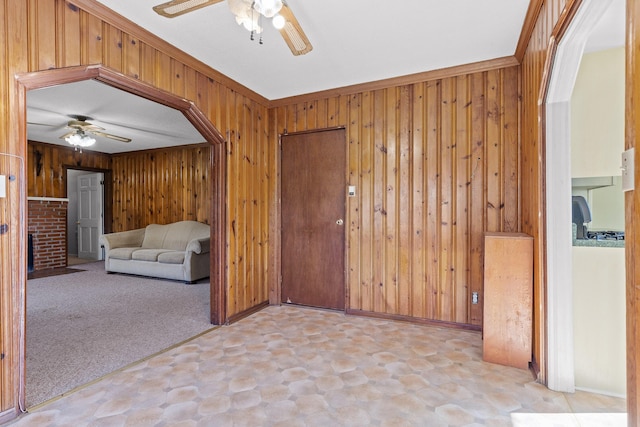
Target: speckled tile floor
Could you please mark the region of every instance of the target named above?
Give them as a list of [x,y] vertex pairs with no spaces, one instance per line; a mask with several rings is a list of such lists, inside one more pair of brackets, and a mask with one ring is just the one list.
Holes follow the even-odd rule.
[[483,362],[480,333],[345,315],[341,313],[290,306],[272,306],[234,324],[217,329],[182,345],[36,408],[9,425],[22,426],[369,426],[626,426],[625,400],[581,392],[566,394],[553,392],[534,382],[528,371]]

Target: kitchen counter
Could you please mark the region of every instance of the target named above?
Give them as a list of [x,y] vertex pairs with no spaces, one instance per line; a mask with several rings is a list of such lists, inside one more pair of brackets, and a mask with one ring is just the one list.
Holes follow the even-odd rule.
[[625,240],[607,240],[585,239],[576,239],[576,233],[577,233],[575,224],[573,224],[573,231],[572,246],[589,247],[600,247],[604,248],[608,247],[617,248],[625,248]]

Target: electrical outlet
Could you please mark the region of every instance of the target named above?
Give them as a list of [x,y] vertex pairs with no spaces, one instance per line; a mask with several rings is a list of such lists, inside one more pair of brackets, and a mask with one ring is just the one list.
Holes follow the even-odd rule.
[[478,292],[472,292],[472,304],[478,304],[479,300],[479,296]]

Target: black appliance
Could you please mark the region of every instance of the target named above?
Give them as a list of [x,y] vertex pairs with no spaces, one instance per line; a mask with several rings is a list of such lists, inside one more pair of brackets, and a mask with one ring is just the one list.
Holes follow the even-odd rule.
[[591,215],[589,207],[586,200],[583,196],[572,196],[572,222],[577,225],[576,239],[587,239],[587,227],[586,223],[591,222]]

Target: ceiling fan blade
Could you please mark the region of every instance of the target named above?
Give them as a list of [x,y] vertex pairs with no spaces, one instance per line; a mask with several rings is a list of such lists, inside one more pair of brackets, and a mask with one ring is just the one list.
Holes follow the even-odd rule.
[[284,17],[286,21],[284,27],[279,30],[285,41],[294,55],[303,55],[311,51],[313,48],[310,42],[293,13],[286,3],[283,2],[283,6],[279,13],[280,15]]
[[27,125],[36,126],[54,127],[58,127],[58,125],[47,124],[43,123],[31,122],[27,122]]
[[129,138],[122,137],[98,131],[94,131],[90,130],[87,132],[89,133],[111,139],[126,143],[131,142],[131,139]]
[[153,7],[154,11],[162,16],[169,18],[173,18],[200,8],[219,3],[224,0],[173,0]]
[[59,137],[59,139],[64,139],[76,133],[78,131],[71,131],[73,132],[69,132]]

